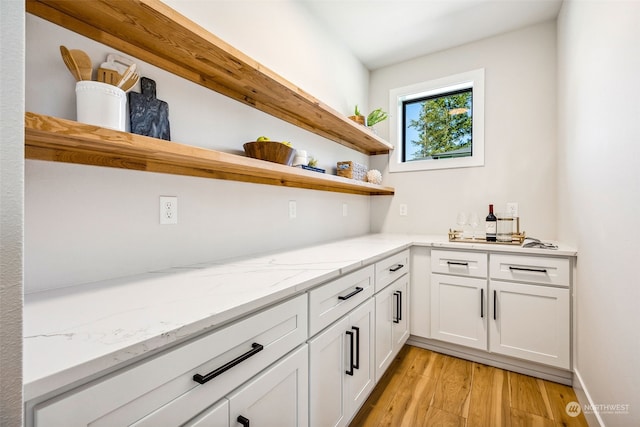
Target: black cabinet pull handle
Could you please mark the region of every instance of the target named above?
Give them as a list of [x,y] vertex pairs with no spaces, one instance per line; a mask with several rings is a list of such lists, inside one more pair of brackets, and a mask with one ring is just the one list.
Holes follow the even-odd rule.
[[195,374],[192,379],[200,384],[203,384],[209,381],[218,376],[237,365],[254,355],[263,350],[263,345],[256,343],[252,343],[252,349],[229,362],[205,375]]
[[533,268],[516,267],[511,266],[510,265],[509,270],[514,271],[512,270],[521,271],[536,272],[543,273],[547,273],[547,269],[541,268],[543,269]]
[[241,415],[240,414],[237,418],[237,422],[241,424],[244,427],[250,427],[250,420],[247,418]]
[[345,296],[338,296],[338,299],[341,300],[346,300],[352,297],[360,292],[364,290],[364,288],[360,287],[356,287],[354,291]]
[[496,312],[497,308],[497,292],[498,291],[494,290],[493,301],[493,319],[496,320],[497,318]]
[[354,356],[354,333],[351,331],[346,331],[346,334],[349,335],[350,341],[350,356],[349,369],[345,371],[347,375],[353,376],[354,374],[354,362],[353,364]]
[[468,266],[468,262],[461,262],[451,261],[447,261],[448,266],[449,265],[453,265]]
[[484,318],[484,290],[485,289],[481,288],[481,299],[480,297],[481,303],[481,318]]
[[401,300],[402,296],[402,292],[400,291],[396,291],[392,294],[396,297],[397,297],[396,302],[396,315],[394,319],[393,320],[394,323],[399,323],[402,319],[402,302]]
[[359,329],[361,328],[353,326],[352,329],[355,330],[355,339],[356,343],[355,350],[355,364],[354,362],[353,366],[355,369],[359,369],[359,349],[360,345],[359,334]]
[[391,272],[395,272],[403,268],[405,266],[402,264],[397,264],[397,266],[393,268],[390,268],[389,271]]

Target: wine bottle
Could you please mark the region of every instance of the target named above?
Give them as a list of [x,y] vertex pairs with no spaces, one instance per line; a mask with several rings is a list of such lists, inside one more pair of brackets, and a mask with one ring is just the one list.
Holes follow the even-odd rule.
[[497,219],[493,211],[493,204],[489,204],[489,213],[486,218],[486,240],[492,242],[496,242],[497,223]]

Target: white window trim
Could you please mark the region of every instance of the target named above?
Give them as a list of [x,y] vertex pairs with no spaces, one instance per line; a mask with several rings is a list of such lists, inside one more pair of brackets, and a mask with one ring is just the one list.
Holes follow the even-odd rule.
[[[484,166],[484,69],[475,70],[391,90],[389,111],[391,112],[389,125],[391,142],[395,148],[389,155],[389,171],[393,173],[428,170]],[[406,162],[402,162],[402,149],[403,151],[401,122],[402,114],[402,103],[405,101],[455,90],[457,85],[458,89],[473,87],[472,109],[473,113],[472,131],[473,139],[473,155],[468,157],[441,159],[432,159]]]

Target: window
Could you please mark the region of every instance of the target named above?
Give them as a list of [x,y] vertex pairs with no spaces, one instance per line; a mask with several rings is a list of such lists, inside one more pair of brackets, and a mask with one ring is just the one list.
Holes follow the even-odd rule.
[[396,148],[390,156],[389,172],[397,172],[436,169],[479,166],[484,166],[484,70],[481,69],[419,84],[392,90],[390,94],[390,111],[393,112],[390,119],[391,141]]

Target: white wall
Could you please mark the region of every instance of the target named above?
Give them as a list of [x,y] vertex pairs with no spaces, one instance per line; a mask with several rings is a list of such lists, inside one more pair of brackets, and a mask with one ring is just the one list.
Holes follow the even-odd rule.
[[[305,245],[369,233],[370,197],[234,182],[27,160],[25,198],[25,287],[27,292],[88,282],[174,266]],[[354,102],[366,103],[369,73],[334,40],[326,37],[300,5],[291,1],[271,2],[243,1],[239,2],[173,2],[213,31],[223,31],[226,41],[251,55],[260,55],[259,61],[334,108],[347,114]],[[142,74],[157,81],[157,97],[169,103],[172,140],[229,152],[242,152],[242,144],[261,135],[293,142],[294,147],[306,149],[319,160],[319,166],[331,172],[337,161],[351,159],[368,164],[366,156],[303,130],[142,62],[137,61]],[[33,16],[27,14],[26,82],[26,110],[75,120],[74,81],[60,58],[59,45],[87,50],[97,66],[112,49]],[[159,195],[178,195],[179,225],[161,227],[158,222]],[[288,200],[297,200],[299,214],[296,220],[288,220]],[[261,16],[268,16],[270,32],[253,22]],[[342,217],[342,203],[347,203],[349,215]],[[341,58],[336,62],[318,59]]]
[[23,191],[23,171],[24,167],[23,154],[24,128],[23,123],[24,103],[22,94],[24,90],[24,6],[22,2],[10,2],[0,1],[0,39],[2,43],[0,54],[0,152],[0,330],[0,426],[22,426],[22,277]]
[[558,42],[559,148],[558,235],[561,240],[576,246],[578,250],[575,326],[577,333],[575,369],[594,405],[612,404],[629,405],[629,414],[601,413],[601,420],[608,426],[640,426],[640,337],[638,333],[640,290],[637,267],[640,250],[640,234],[637,219],[640,215],[640,82],[640,2],[564,2],[558,21]]
[[[372,231],[413,232],[442,234],[455,225],[457,211],[477,211],[483,219],[491,202],[499,212],[507,202],[518,202],[523,229],[530,235],[553,240],[556,236],[556,162],[555,157],[556,135],[556,65],[555,22],[548,22],[444,51],[374,71],[371,76],[370,107],[389,107],[389,90],[480,68],[485,68],[485,166],[481,167],[398,173],[387,173],[387,156],[375,156],[370,165],[384,171],[384,183],[396,188],[395,198],[372,199]],[[387,121],[378,126],[381,136],[388,138]],[[408,216],[399,216],[400,203],[408,204]]]

